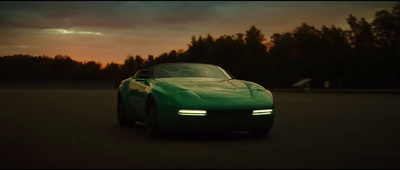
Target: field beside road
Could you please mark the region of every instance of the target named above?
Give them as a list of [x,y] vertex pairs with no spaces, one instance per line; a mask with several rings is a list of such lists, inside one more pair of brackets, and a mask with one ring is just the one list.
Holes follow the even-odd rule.
[[234,132],[226,134],[193,133],[172,135],[159,139],[149,137],[143,124],[139,124],[136,128],[119,128],[116,121],[116,89],[109,88],[99,89],[80,89],[0,88],[0,168],[143,168],[264,168],[396,168],[400,168],[400,134],[400,107],[400,94],[367,94],[274,92],[276,115],[275,123],[269,135],[264,138],[253,138],[244,132]]

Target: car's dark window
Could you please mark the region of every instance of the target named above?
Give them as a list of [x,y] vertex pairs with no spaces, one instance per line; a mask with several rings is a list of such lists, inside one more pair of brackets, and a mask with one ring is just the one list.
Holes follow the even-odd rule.
[[154,67],[153,68],[153,77],[156,78],[177,77],[200,77],[219,78],[230,79],[232,78],[226,71],[221,68],[217,66],[208,64],[188,63],[170,63],[166,64],[161,64]]
[[136,79],[148,79],[150,74],[150,70],[146,69],[141,70],[137,71],[137,72],[134,77]]

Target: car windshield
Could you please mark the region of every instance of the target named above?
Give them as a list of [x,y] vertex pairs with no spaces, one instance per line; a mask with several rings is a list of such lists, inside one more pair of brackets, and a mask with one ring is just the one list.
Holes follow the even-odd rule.
[[165,63],[167,64],[162,64],[158,65],[153,68],[153,77],[156,78],[178,77],[202,77],[215,78],[232,79],[232,78],[226,71],[221,68],[217,66],[208,64],[190,63]]

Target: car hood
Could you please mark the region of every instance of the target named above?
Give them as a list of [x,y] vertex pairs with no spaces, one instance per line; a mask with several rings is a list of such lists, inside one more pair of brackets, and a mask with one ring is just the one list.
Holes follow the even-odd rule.
[[157,80],[163,81],[169,85],[178,87],[179,89],[191,91],[195,93],[204,99],[230,99],[235,98],[246,99],[251,98],[251,94],[249,89],[245,83],[240,80],[230,79],[230,80],[214,78],[163,78]]

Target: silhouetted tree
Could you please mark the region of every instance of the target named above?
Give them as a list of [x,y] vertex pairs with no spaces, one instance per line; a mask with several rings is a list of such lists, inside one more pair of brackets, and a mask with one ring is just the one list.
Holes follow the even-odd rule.
[[256,51],[256,52],[260,51],[262,52],[266,51],[266,48],[264,44],[263,43],[265,40],[264,35],[260,32],[262,31],[258,29],[254,26],[251,26],[249,30],[246,31],[245,38],[246,45],[247,45],[252,48],[252,50]]
[[374,21],[372,23],[373,28],[375,36],[377,41],[376,43],[380,50],[379,52],[379,56],[374,57],[373,61],[374,67],[375,72],[370,77],[376,81],[371,82],[377,87],[382,88],[392,88],[400,86],[399,78],[400,74],[400,70],[397,63],[400,63],[400,3],[397,3],[390,12],[387,10],[383,10],[376,12]]
[[124,62],[124,63],[121,67],[121,69],[120,73],[121,77],[120,80],[122,80],[129,77],[133,76],[134,74],[137,70],[135,63],[135,60],[133,56],[129,55],[128,55]]
[[321,72],[322,76],[321,77],[321,81],[329,81],[331,87],[338,88],[342,88],[344,79],[345,71],[345,60],[347,60],[351,48],[345,33],[342,29],[332,26],[329,28],[324,25],[322,28],[321,43],[321,50],[322,54],[320,55],[321,60],[317,67],[321,68],[316,72]]
[[103,73],[104,71],[105,79],[112,80],[116,80],[116,79],[118,76],[120,68],[120,65],[112,62],[110,63],[109,63],[102,69]]

